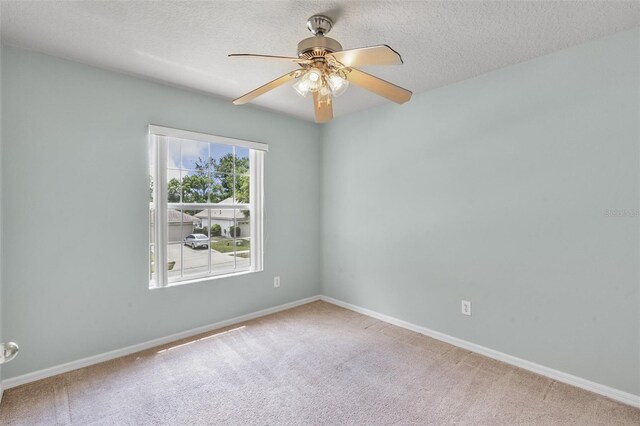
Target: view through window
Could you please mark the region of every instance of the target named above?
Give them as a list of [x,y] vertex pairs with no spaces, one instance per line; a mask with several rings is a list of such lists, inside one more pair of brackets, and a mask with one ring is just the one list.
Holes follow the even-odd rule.
[[196,279],[262,269],[262,163],[266,145],[257,143],[154,126],[150,126],[149,151],[149,262],[150,287],[160,287]]

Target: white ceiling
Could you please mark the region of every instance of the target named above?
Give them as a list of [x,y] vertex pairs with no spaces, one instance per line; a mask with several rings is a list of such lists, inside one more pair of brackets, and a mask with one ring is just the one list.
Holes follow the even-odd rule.
[[[295,56],[297,41],[312,35],[306,29],[306,19],[314,13],[324,13],[335,19],[335,25],[329,36],[336,39],[347,49],[385,43],[401,53],[405,64],[397,67],[368,67],[367,71],[418,93],[468,78],[593,39],[640,25],[640,2],[566,2],[478,1],[474,2],[396,1],[188,1],[149,2],[145,1],[73,1],[39,2],[3,0],[1,4],[1,34],[3,43],[13,45],[217,95],[230,100],[294,68],[282,63],[228,58],[227,53],[256,53]],[[283,86],[255,100],[256,105],[313,121],[312,101],[299,97],[291,87]],[[387,101],[356,87],[351,88],[334,103],[336,117]]]

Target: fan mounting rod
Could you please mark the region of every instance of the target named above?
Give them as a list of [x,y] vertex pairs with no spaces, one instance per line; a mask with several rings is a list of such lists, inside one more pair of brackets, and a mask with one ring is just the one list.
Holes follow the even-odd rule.
[[333,21],[325,15],[312,15],[307,22],[307,27],[314,36],[305,39],[298,43],[298,57],[303,58],[311,58],[323,60],[323,54],[341,51],[342,47],[339,42],[329,37],[325,37],[325,34],[329,32],[333,25]]
[[323,36],[328,33],[331,29],[333,25],[333,21],[328,17],[324,15],[312,15],[307,21],[307,27],[311,33],[315,36]]

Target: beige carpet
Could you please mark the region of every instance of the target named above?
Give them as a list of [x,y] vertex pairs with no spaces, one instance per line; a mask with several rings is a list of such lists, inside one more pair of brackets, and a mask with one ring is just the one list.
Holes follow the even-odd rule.
[[0,407],[0,424],[7,425],[191,425],[210,424],[261,425],[288,424],[393,425],[397,424],[526,425],[640,425],[640,411],[585,391],[580,390],[450,345],[323,302],[316,302],[243,324],[8,390]]

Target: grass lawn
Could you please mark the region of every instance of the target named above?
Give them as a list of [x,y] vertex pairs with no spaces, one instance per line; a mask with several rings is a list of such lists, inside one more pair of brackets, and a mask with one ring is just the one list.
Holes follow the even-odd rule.
[[[150,254],[150,267],[151,273],[155,273],[155,253],[151,251]],[[173,270],[173,266],[174,267],[176,262],[171,260],[169,260],[168,263],[168,270]]]
[[237,244],[234,246],[234,239],[218,239],[214,237],[211,241],[211,248],[216,251],[223,253],[233,252],[234,250],[239,251],[250,250],[250,240],[240,239],[235,240]]

